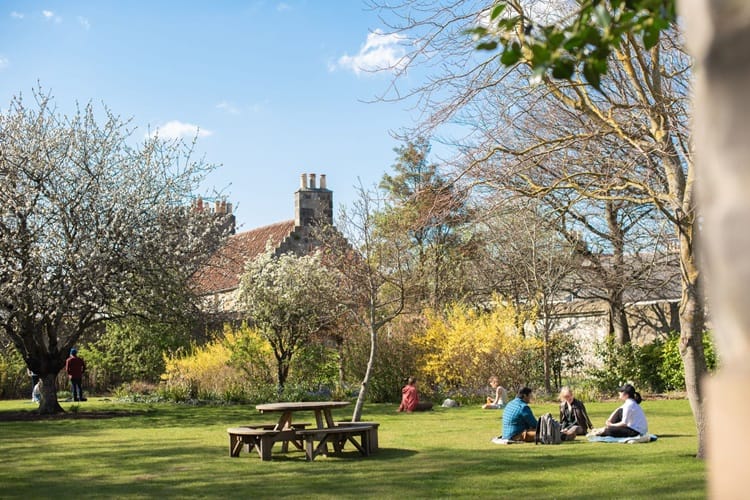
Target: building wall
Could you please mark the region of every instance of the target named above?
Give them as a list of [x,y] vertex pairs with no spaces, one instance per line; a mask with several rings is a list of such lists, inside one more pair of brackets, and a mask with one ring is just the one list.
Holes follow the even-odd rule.
[[[575,339],[581,350],[584,366],[599,366],[599,361],[595,355],[595,345],[604,341],[609,333],[610,325],[609,316],[606,304],[602,301],[580,301],[571,304],[555,316],[553,332],[559,334],[568,335]],[[658,338],[665,338],[671,331],[679,331],[678,312],[677,308],[679,300],[668,300],[642,302],[627,305],[626,309],[632,342],[637,345],[644,345],[652,342]]]

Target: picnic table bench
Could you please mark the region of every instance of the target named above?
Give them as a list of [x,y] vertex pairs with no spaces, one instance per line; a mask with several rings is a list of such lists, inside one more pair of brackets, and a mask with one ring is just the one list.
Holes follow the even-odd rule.
[[371,454],[377,452],[379,448],[378,438],[379,422],[368,422],[360,421],[356,422],[348,421],[340,421],[335,423],[337,427],[352,426],[369,426],[369,434],[368,438],[369,452]]
[[276,424],[263,424],[251,425],[228,428],[229,440],[230,456],[234,457],[238,457],[242,450],[243,446],[247,445],[248,452],[255,448],[262,460],[271,460],[271,450],[275,442],[282,441],[282,451],[286,452],[288,448],[288,443],[291,442],[299,449],[304,450],[302,442],[294,431],[303,430],[310,424],[306,423],[299,423],[290,428],[280,430],[276,428]]
[[[368,424],[360,425],[353,425],[357,423],[355,423],[319,429],[309,429],[297,431],[297,435],[304,438],[306,459],[311,462],[317,456],[321,454],[328,455],[327,444],[330,443],[333,445],[336,454],[340,454],[344,447],[347,441],[352,443],[362,456],[369,456],[371,451],[370,437],[373,426]],[[317,447],[314,441],[318,441]],[[355,439],[359,437],[359,442]]]

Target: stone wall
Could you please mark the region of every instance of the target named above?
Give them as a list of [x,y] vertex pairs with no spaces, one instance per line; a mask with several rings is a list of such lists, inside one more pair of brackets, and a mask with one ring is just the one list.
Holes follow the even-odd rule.
[[[595,345],[604,341],[609,331],[610,326],[608,310],[605,301],[585,300],[565,304],[558,308],[558,312],[555,317],[553,331],[570,336],[576,340],[581,350],[583,361],[586,366],[599,366],[599,362],[595,356]],[[626,305],[632,342],[638,345],[648,344],[659,338],[664,338],[672,331],[679,331],[678,314],[679,299],[641,302]]]

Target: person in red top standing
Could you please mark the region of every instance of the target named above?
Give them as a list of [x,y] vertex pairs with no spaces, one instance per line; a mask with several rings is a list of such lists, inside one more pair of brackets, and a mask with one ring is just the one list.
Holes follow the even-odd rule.
[[406,385],[402,389],[402,400],[398,410],[400,412],[404,411],[408,412],[419,411],[424,411],[432,409],[432,403],[428,402],[424,402],[420,403],[416,385],[416,378],[412,377],[408,377]]
[[70,351],[70,355],[66,361],[66,371],[71,382],[72,401],[87,401],[83,396],[82,387],[82,378],[86,368],[83,358],[77,356],[77,349],[73,347]]

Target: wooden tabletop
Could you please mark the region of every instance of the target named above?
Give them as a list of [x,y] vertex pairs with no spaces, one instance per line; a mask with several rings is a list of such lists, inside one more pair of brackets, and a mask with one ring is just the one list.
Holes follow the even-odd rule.
[[311,401],[307,402],[283,402],[262,404],[256,405],[256,409],[261,412],[277,412],[300,411],[310,411],[342,408],[351,404],[347,401]]

